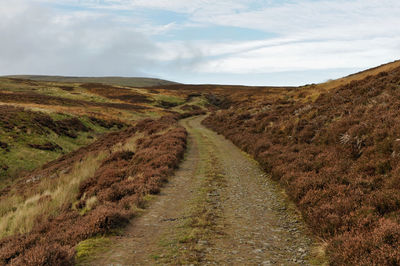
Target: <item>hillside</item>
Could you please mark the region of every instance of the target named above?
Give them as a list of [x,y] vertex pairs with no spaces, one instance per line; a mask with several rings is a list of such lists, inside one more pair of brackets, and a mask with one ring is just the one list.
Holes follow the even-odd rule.
[[99,83],[111,85],[127,86],[136,87],[148,87],[160,85],[165,85],[174,84],[175,82],[160,79],[152,78],[130,77],[79,77],[57,76],[30,75],[13,75],[4,77],[9,78],[25,79],[35,81],[61,82],[66,83]]
[[[0,263],[15,265],[43,265],[105,262],[114,259],[129,263],[136,262],[138,258],[149,264],[171,264],[240,263],[252,261],[256,264],[324,264],[327,260],[330,265],[400,265],[400,97],[400,60],[333,81],[297,87],[256,87],[216,85],[161,84],[140,88],[136,85],[68,81],[43,81],[12,77],[0,79]],[[130,247],[137,247],[141,254],[135,256]],[[239,151],[232,143],[248,154]]]
[[203,113],[207,102],[201,94],[191,98],[186,94],[162,93],[156,89],[142,89],[93,83],[49,82],[10,78],[0,78],[0,255],[0,264],[29,265],[41,265],[72,264],[75,256],[75,246],[81,241],[99,234],[107,234],[127,223],[143,205],[148,194],[155,194],[172,174],[183,156],[186,140],[186,130],[176,123],[179,118]]
[[[285,187],[288,195],[298,206],[306,221],[315,233],[327,242],[327,252],[331,265],[398,265],[400,261],[400,196],[399,153],[400,117],[398,109],[400,105],[400,70],[399,61],[335,81],[279,93],[238,95],[228,96],[236,103],[223,110],[218,110],[205,120],[204,124],[226,137],[254,157],[271,177]],[[249,102],[246,98],[254,99]]]
[[318,85],[319,88],[328,90],[336,87],[345,85],[353,81],[356,81],[361,80],[367,77],[368,76],[373,76],[385,71],[387,72],[399,67],[400,67],[400,60],[396,60],[396,61],[388,63],[369,69],[341,78],[334,80],[328,81],[324,83]]

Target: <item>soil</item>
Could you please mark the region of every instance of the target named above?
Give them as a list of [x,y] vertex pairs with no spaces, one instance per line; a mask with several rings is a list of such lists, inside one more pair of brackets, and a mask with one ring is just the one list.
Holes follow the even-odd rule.
[[[253,265],[309,265],[313,259],[311,253],[314,243],[303,221],[294,206],[290,204],[282,189],[270,179],[255,161],[223,137],[205,128],[201,123],[204,116],[181,120],[189,134],[188,150],[184,161],[176,174],[154,199],[150,201],[150,206],[143,211],[142,215],[132,220],[130,224],[120,236],[111,237],[111,246],[108,251],[93,256],[91,261],[83,264],[92,265],[143,265],[166,264],[198,264]],[[203,226],[193,225],[196,220],[205,222]],[[188,232],[192,235],[187,240],[182,240]],[[202,215],[207,218],[200,219]]]

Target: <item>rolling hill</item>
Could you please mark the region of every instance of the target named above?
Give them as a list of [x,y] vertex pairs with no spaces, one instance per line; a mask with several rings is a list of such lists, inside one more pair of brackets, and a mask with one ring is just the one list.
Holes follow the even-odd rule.
[[130,77],[79,77],[57,76],[30,75],[13,75],[9,76],[4,76],[10,78],[25,79],[35,81],[61,82],[76,83],[99,83],[111,85],[127,86],[136,87],[150,87],[160,85],[164,85],[175,84],[177,83],[160,79],[152,78]]

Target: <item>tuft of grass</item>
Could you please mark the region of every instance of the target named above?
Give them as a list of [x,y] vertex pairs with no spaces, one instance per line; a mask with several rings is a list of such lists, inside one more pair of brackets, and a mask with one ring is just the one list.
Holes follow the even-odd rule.
[[[80,215],[83,216],[93,209],[98,203],[98,200],[96,196],[93,196],[88,199],[87,199],[85,203],[85,207],[79,211]],[[73,206],[73,209],[77,209],[76,206],[76,204],[80,201],[76,201],[72,206]]]
[[320,265],[325,266],[329,265],[328,260],[326,253],[327,245],[328,247],[328,242],[320,240],[319,245],[315,246],[312,251],[312,257],[310,257],[309,261],[311,265]]

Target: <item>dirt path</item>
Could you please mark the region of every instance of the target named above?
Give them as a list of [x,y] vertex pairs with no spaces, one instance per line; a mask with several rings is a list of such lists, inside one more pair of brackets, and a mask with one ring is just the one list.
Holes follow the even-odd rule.
[[312,240],[308,237],[303,222],[278,186],[271,181],[260,168],[258,164],[230,142],[200,124],[202,117],[185,119],[182,123],[189,132],[189,143],[186,157],[180,169],[172,180],[152,202],[148,209],[129,226],[123,236],[112,239],[112,249],[97,256],[90,265],[142,265],[165,264],[211,264],[234,265],[310,265]]

